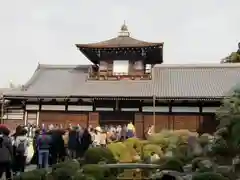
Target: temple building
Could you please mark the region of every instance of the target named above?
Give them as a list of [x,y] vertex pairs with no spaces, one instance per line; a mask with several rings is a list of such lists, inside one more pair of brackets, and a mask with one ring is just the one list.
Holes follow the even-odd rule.
[[76,44],[77,49],[86,56],[93,64],[85,65],[53,65],[39,64],[33,75],[25,85],[19,90],[13,90],[4,94],[3,101],[9,101],[8,106],[4,106],[4,112],[7,114],[9,107],[18,107],[23,113],[16,119],[2,116],[2,121],[10,126],[30,123],[40,125],[57,124],[65,127],[69,124],[79,124],[85,127],[89,125],[95,126],[108,124],[115,125],[119,125],[126,124],[131,121],[135,124],[138,136],[142,137],[146,129],[151,125],[155,125],[157,131],[164,129],[188,129],[192,131],[205,132],[211,133],[215,130],[217,123],[215,119],[215,111],[220,105],[221,101],[229,90],[240,81],[240,64],[229,64],[167,65],[163,64],[163,42],[148,42],[135,39],[130,34],[126,25],[124,23],[118,36],[109,40],[88,44]]

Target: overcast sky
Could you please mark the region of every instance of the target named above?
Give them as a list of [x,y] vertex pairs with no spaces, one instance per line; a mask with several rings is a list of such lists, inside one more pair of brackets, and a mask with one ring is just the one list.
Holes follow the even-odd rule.
[[240,41],[240,0],[141,0],[32,0],[0,0],[0,59],[1,65],[0,78],[0,87],[8,86],[10,80],[17,84],[25,83],[30,77],[39,63],[50,64],[85,64],[89,62],[76,48],[73,44],[80,43],[86,43],[104,40],[117,36],[121,26],[125,19],[132,37],[145,41],[164,42],[164,63],[217,63],[232,51],[236,51],[238,41]]

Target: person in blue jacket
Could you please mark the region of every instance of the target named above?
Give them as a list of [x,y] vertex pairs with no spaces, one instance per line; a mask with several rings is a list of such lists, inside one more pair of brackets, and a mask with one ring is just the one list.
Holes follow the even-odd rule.
[[52,142],[52,138],[51,135],[47,134],[46,130],[44,128],[40,133],[40,134],[37,138],[36,144],[37,142],[38,156],[38,167],[41,168],[48,168],[49,164],[49,158],[50,150]]

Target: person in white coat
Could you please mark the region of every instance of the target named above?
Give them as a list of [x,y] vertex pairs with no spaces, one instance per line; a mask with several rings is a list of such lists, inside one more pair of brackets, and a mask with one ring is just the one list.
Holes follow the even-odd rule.
[[95,132],[93,140],[93,146],[96,147],[101,145],[102,134],[102,130],[100,126],[99,126],[95,128]]
[[29,142],[27,136],[27,132],[25,128],[23,128],[21,132],[19,134],[15,139],[14,145],[15,149],[16,168],[17,172],[24,172],[26,164],[26,160],[28,155],[28,150]]

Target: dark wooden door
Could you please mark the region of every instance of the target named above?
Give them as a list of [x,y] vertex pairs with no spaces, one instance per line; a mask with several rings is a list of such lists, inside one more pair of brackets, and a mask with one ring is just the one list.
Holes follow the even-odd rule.
[[104,125],[119,125],[123,126],[121,125],[126,125],[130,122],[133,122],[134,124],[134,113],[132,112],[99,112],[99,122],[101,126]]

